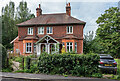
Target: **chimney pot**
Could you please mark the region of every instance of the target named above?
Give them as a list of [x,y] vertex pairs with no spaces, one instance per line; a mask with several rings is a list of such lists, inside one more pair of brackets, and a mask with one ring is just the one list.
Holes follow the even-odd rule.
[[71,8],[70,3],[67,3],[66,6],[66,14],[70,16],[71,16]]
[[70,3],[68,3],[68,6],[70,6]]
[[39,3],[39,9],[41,5]]

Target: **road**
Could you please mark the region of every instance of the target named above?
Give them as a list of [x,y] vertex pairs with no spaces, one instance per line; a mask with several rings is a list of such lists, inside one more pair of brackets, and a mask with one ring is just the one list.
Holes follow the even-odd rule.
[[0,77],[1,75],[0,79],[1,78],[3,79],[0,81],[120,81],[120,80],[115,80],[105,79],[99,78],[85,77],[79,77],[71,76],[65,77],[61,75],[53,75],[41,74],[37,74],[23,73],[9,73],[3,72],[1,73],[0,71]]
[[[2,80],[0,81],[96,81],[96,79],[61,79],[63,80],[59,79],[47,80],[37,80],[39,79],[35,80],[31,79],[33,80],[24,79],[20,79],[8,78],[2,78]],[[105,79],[97,79],[97,81],[117,81],[119,80],[115,80]]]

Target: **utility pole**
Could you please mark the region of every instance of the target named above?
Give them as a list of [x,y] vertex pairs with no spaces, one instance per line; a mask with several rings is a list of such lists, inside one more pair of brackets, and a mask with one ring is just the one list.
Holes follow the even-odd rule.
[[119,0],[118,4],[119,12],[120,10],[120,2]]
[[[118,3],[119,13],[120,11],[120,0]],[[117,31],[120,32],[120,30]]]

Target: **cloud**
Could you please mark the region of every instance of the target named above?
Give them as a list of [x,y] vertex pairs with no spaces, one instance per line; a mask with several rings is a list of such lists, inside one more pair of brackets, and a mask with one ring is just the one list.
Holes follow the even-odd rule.
[[[105,10],[118,5],[118,0],[105,0],[104,1],[106,1],[107,2],[101,2],[98,0],[96,1],[99,1],[99,2],[97,2],[94,0],[84,0],[85,1],[89,1],[87,2],[83,2],[83,0],[79,0],[80,1],[76,2],[78,0],[71,1],[72,0],[68,0],[66,1],[71,2],[71,6],[72,10],[71,9],[72,16],[74,16],[76,18],[86,22],[86,25],[84,29],[84,33],[87,33],[89,31],[96,31],[97,27],[96,21],[99,16],[104,13]],[[39,3],[41,3],[41,7],[42,7],[43,14],[52,13],[65,13],[66,0],[49,0],[49,2],[46,2],[46,0],[45,1],[41,0],[42,1],[38,0],[25,0],[23,1],[27,1],[28,7],[31,11],[32,14],[33,12],[36,16],[36,8],[38,7]],[[0,8],[1,8],[10,2],[8,1],[10,0],[2,0],[2,4],[0,4]],[[11,0],[11,1],[15,2],[15,5],[16,7],[20,4],[18,3],[22,0]],[[94,2],[90,2],[92,1],[95,1],[96,2]],[[0,12],[1,14],[1,10]],[[109,2],[110,1],[112,2]],[[116,2],[113,2],[114,1]]]
[[84,2],[74,3],[76,2],[70,4],[74,5],[72,7],[72,12],[73,16],[77,18],[86,22],[86,25],[84,29],[84,33],[86,33],[90,31],[96,31],[96,30],[98,27],[96,23],[96,21],[98,18],[99,17],[100,17],[102,13],[103,15],[105,10],[110,8],[111,7],[116,7],[118,3],[116,2],[100,2],[102,3],[96,2]]

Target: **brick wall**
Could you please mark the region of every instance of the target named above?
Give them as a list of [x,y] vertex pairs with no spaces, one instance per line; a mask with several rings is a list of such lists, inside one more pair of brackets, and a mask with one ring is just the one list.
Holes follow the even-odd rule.
[[[83,25],[67,25],[61,26],[63,25],[59,26],[41,26],[33,27],[33,35],[38,35],[39,37],[43,37],[46,33],[46,27],[53,27],[53,34],[48,34],[51,36],[55,38],[59,38],[58,37],[60,38],[66,35],[67,35],[66,32],[67,29],[65,28],[68,26],[73,26],[73,35],[74,35],[78,37],[83,38]],[[28,27],[18,27],[18,36],[21,37],[29,36],[28,34],[27,36]],[[38,32],[38,27],[44,27],[44,34],[43,35],[39,35]],[[24,32],[24,33],[23,34],[23,32]],[[69,35],[70,35],[70,34],[69,33]]]

